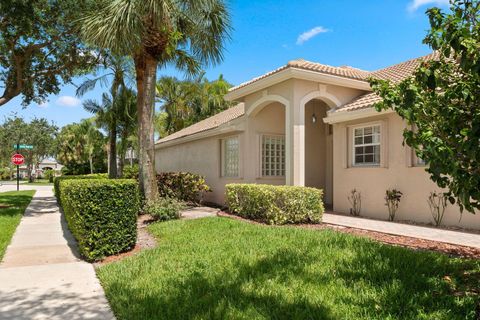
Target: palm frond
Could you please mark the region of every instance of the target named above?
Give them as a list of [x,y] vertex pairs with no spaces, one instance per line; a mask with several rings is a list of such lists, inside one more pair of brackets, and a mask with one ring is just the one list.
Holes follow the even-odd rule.
[[99,113],[102,109],[102,106],[98,104],[95,100],[91,99],[86,99],[88,100],[83,101],[83,107],[86,111],[90,113],[95,114]]

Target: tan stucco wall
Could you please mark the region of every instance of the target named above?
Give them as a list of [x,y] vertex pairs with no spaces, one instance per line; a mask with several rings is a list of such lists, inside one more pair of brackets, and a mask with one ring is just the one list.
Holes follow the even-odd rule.
[[[431,191],[441,191],[429,178],[424,167],[408,167],[413,153],[407,147],[402,145],[403,138],[402,134],[405,124],[397,114],[391,114],[334,125],[334,210],[339,212],[348,213],[350,208],[350,204],[347,198],[350,191],[355,188],[362,193],[362,216],[387,220],[388,214],[384,199],[386,188],[396,188],[403,193],[396,219],[416,221],[424,223],[433,222],[427,202],[427,198]],[[384,158],[383,167],[351,167],[352,141],[352,135],[350,126],[365,123],[378,122],[383,124],[382,141],[382,154]],[[480,229],[480,214],[464,213],[461,218],[458,206],[449,206],[446,211],[443,224],[450,226],[459,226],[467,228]]]
[[[333,135],[328,135],[328,125],[323,123],[322,119],[335,100],[337,104],[346,103],[362,93],[360,90],[321,84],[315,82],[295,79],[290,79],[249,95],[242,98],[247,115],[235,120],[234,132],[221,134],[157,149],[156,154],[156,171],[188,171],[204,175],[214,192],[208,194],[206,200],[220,204],[224,203],[224,185],[231,182],[277,184],[303,184],[324,189],[325,203],[332,203],[335,211],[348,213],[350,206],[347,196],[354,187],[362,193],[362,215],[371,218],[386,219],[388,214],[385,205],[384,196],[386,188],[396,188],[403,192],[397,219],[417,221],[427,223],[432,221],[427,199],[430,191],[440,190],[429,178],[423,167],[410,167],[412,153],[402,145],[404,123],[395,113],[384,114],[365,119],[342,123],[333,125]],[[380,167],[351,167],[352,143],[351,126],[372,122],[382,124],[382,162]],[[286,145],[291,149],[286,156],[291,168],[290,175],[285,178],[262,178],[260,170],[260,134],[286,134]],[[231,135],[238,135],[240,139],[240,176],[236,178],[221,178],[221,139]],[[480,230],[480,214],[474,215],[464,212],[461,221],[459,208],[455,206],[448,206],[443,224]],[[310,120],[314,109],[319,121],[314,126]],[[302,120],[301,106],[306,102]],[[303,140],[305,152],[302,156],[302,144],[298,142]],[[300,169],[302,165],[305,172],[303,177]],[[316,95],[326,94],[324,98]]]
[[[229,183],[253,183],[285,185],[285,178],[263,178],[259,170],[260,156],[260,134],[285,134],[285,107],[278,103],[272,103],[267,105],[254,116],[245,118],[245,131],[219,135],[180,144],[165,148],[157,149],[155,154],[156,168],[157,172],[166,172],[187,171],[205,176],[207,184],[211,187],[213,192],[207,194],[205,200],[223,205],[224,199],[225,185]],[[221,139],[230,136],[239,136],[240,152],[239,166],[240,176],[236,178],[221,177]]]

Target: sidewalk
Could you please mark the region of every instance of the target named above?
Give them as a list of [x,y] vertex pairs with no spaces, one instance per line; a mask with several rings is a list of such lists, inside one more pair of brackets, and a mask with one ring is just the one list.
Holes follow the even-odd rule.
[[427,227],[377,220],[342,215],[338,214],[326,213],[323,216],[323,222],[330,224],[367,230],[380,232],[390,234],[417,238],[441,242],[477,248],[480,248],[480,234],[469,233],[465,232],[447,230],[439,228]]
[[[18,227],[0,265],[0,320],[13,319],[114,319],[114,318],[92,265],[81,260],[76,251],[76,242],[69,231],[56,203],[51,187],[37,186],[22,186],[22,189],[36,189],[37,191]],[[1,186],[0,192],[7,191],[7,186]]]

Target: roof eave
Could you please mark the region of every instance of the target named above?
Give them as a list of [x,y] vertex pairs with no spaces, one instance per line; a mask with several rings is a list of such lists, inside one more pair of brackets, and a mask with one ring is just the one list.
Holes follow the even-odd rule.
[[371,91],[369,83],[364,80],[360,80],[338,76],[314,71],[291,67],[285,69],[275,73],[239,88],[231,91],[225,95],[225,99],[231,101],[237,101],[246,96],[252,93],[257,92],[273,85],[293,78],[317,82],[362,90]]
[[181,137],[163,142],[159,141],[155,142],[155,150],[165,148],[184,143],[207,138],[228,133],[245,131],[244,130],[243,122],[234,121],[242,117],[241,115],[240,117],[233,119],[226,123],[214,128]]
[[373,107],[367,107],[361,109],[349,111],[335,111],[327,113],[327,117],[323,118],[323,121],[328,124],[333,124],[350,121],[371,117],[381,115],[388,114],[396,112],[390,109],[379,112]]

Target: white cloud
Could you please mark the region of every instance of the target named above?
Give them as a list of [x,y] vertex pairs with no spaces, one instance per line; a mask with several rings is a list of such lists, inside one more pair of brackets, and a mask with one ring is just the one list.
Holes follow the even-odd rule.
[[301,45],[312,38],[321,33],[325,33],[331,31],[321,26],[317,26],[308,31],[304,32],[298,36],[296,44],[299,45]]
[[79,106],[81,104],[81,100],[76,98],[77,97],[69,96],[61,96],[56,100],[56,104],[60,106],[73,107]]
[[408,10],[412,12],[423,6],[430,5],[447,5],[449,4],[449,0],[413,0],[409,3],[408,8]]

